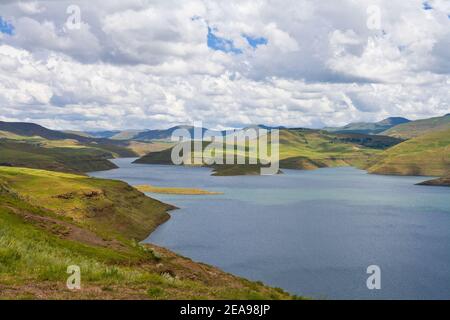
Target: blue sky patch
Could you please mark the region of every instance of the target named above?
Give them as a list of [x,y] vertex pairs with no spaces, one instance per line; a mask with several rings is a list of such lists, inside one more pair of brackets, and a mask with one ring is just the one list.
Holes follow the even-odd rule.
[[262,45],[267,45],[268,41],[266,38],[262,37],[252,37],[248,35],[243,34],[243,36],[247,41],[250,46],[254,48],[257,48],[257,46]]
[[426,10],[432,10],[433,8],[429,3],[425,1],[424,3],[423,1],[423,9]]
[[13,35],[14,31],[14,26],[10,23],[6,21],[0,16],[0,32],[5,34],[12,35]]
[[242,50],[240,49],[235,47],[233,41],[228,39],[223,38],[215,35],[214,30],[210,27],[208,26],[207,44],[209,48],[213,49],[214,50],[222,51],[228,53],[241,54]]

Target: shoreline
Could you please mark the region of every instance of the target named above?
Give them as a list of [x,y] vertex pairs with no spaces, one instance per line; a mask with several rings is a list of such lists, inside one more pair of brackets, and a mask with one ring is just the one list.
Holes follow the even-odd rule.
[[[439,175],[419,175],[399,174],[387,173],[371,172],[366,169],[357,166],[347,165],[343,165],[341,166],[334,166],[320,167],[308,169],[302,168],[284,167],[280,166],[280,171],[280,172],[276,174],[281,174],[284,172],[281,169],[285,170],[306,171],[314,171],[322,169],[343,168],[353,168],[364,171],[368,174],[373,175],[383,176],[402,177],[422,177],[426,179],[439,179],[442,177]],[[260,176],[259,173],[250,174],[246,173],[241,174],[219,175],[215,174],[215,168],[212,166],[201,166],[199,167],[210,169],[211,176],[220,177],[246,176]],[[171,166],[178,166],[170,163],[138,163],[134,161],[130,164],[137,165],[161,165],[170,167]],[[140,158],[131,157],[129,158],[114,158],[117,159],[138,159]],[[108,171],[113,170],[118,168],[111,168],[113,169],[101,170],[104,171]],[[192,166],[186,165],[182,166],[190,168]],[[417,185],[429,185],[420,183]],[[230,167],[237,165],[229,165]],[[85,173],[89,175],[91,173]]]

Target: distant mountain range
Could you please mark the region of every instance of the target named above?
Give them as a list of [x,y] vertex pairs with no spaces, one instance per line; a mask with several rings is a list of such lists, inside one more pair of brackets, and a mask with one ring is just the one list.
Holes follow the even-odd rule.
[[[164,129],[159,129],[135,130],[113,131],[89,131],[80,133],[91,137],[102,138],[106,138],[114,140],[127,140],[144,141],[163,140],[165,141],[170,140],[174,131],[180,129],[186,129],[192,137],[194,134],[195,127],[191,126],[184,125],[180,125]],[[282,129],[285,128],[281,126],[277,127],[272,127],[264,125],[250,125],[244,128],[246,129],[249,128],[264,129],[268,130],[277,129]],[[212,134],[219,135],[226,135],[226,130],[219,131],[217,130],[212,130],[205,128],[198,128],[201,129],[203,135],[208,129]]]
[[[446,128],[450,123],[450,113],[444,116],[413,121],[402,117],[390,117],[378,122],[361,122],[351,123],[341,127],[328,127],[321,129],[331,133],[365,134],[372,135],[385,135],[403,139],[409,139],[428,132],[441,130]],[[194,127],[190,126],[179,125],[166,129],[127,130],[120,131],[116,130],[107,131],[69,132],[73,134],[76,133],[82,136],[99,139],[124,140],[130,140],[146,142],[158,140],[161,141],[170,141],[173,132],[178,129],[187,129],[193,137]],[[306,129],[304,128],[289,128],[282,126],[268,126],[260,124],[261,125],[249,125],[244,128],[257,128],[269,130],[276,129]],[[211,130],[215,134],[225,135],[226,131],[219,131]],[[203,133],[209,129],[201,128]]]
[[371,134],[379,134],[389,129],[398,125],[407,123],[411,122],[410,120],[405,118],[399,117],[391,117],[381,121],[373,123],[369,122],[365,122],[351,123],[342,127],[330,127],[324,128],[325,131],[337,133],[348,133]]
[[[339,128],[327,128],[323,130],[299,128],[272,127],[261,125],[249,126],[246,128],[280,129],[280,156],[282,168],[309,169],[332,166],[351,165],[369,169],[370,172],[386,174],[433,175],[445,176],[450,168],[449,152],[450,114],[441,117],[412,121],[404,118],[392,117],[376,123],[355,123]],[[70,172],[83,172],[91,170],[109,169],[113,165],[107,160],[114,157],[129,157],[144,156],[136,162],[145,163],[166,162],[172,145],[171,136],[176,129],[186,129],[193,138],[196,129],[206,132],[207,128],[197,128],[182,125],[160,130],[129,130],[123,131],[115,130],[98,132],[60,131],[52,130],[33,123],[7,122],[0,122],[0,165],[24,166]],[[211,131],[215,134],[225,135],[226,131]]]
[[332,127],[324,128],[325,131],[336,133],[351,133],[374,134],[385,135],[405,139],[409,139],[431,132],[440,131],[450,127],[450,113],[443,116],[412,121],[408,119],[400,117],[391,117],[378,122],[373,123],[367,122],[353,123],[340,127]]
[[[178,129],[186,129],[192,137],[196,128],[192,126],[180,125],[164,129],[126,130],[90,131],[62,131],[52,130],[33,123],[13,122],[6,122],[0,121],[0,131],[12,133],[21,136],[37,136],[51,140],[59,140],[70,139],[78,141],[82,143],[93,143],[121,145],[125,145],[123,141],[140,141],[145,142],[159,140],[166,141],[170,141],[173,132]],[[353,123],[340,127],[327,127],[322,130],[332,133],[365,134],[372,135],[385,135],[403,139],[407,139],[415,137],[428,132],[438,131],[443,130],[450,126],[450,114],[446,114],[445,116],[413,121],[400,117],[390,117],[378,122],[363,122]],[[271,130],[274,129],[284,129],[295,130],[299,129],[316,131],[315,129],[295,128],[288,128],[281,126],[274,127],[260,124],[247,126],[243,129],[252,128]],[[220,134],[225,135],[226,131],[209,130],[214,134]],[[203,134],[209,129],[206,128],[200,128]]]

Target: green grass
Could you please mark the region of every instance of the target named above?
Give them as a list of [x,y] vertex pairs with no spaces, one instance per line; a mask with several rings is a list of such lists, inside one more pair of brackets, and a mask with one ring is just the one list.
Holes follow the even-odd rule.
[[114,157],[113,153],[101,149],[83,146],[73,143],[73,141],[50,141],[39,139],[35,140],[29,138],[21,140],[0,139],[0,165],[7,166],[25,167],[75,173],[104,170],[116,168],[114,164],[108,160]]
[[18,193],[31,204],[38,205],[77,222],[107,233],[116,233],[125,234],[130,238],[142,239],[168,218],[166,211],[174,208],[156,200],[146,197],[140,192],[123,182],[119,181],[90,178],[78,175],[21,168],[0,168],[0,180]]
[[408,175],[444,176],[450,173],[450,128],[442,131],[433,132],[408,140],[385,151],[369,166],[368,170],[370,173],[383,174]]
[[[363,134],[332,134],[324,131],[303,129],[280,130],[280,139],[279,143],[280,157],[280,168],[299,169],[315,169],[323,167],[348,166],[356,166],[361,167],[366,165],[371,158],[381,153],[383,149],[387,148],[400,142],[402,140],[388,137],[361,135]],[[249,165],[248,159],[252,157],[248,149],[248,145],[240,153],[246,160],[247,165],[227,164],[222,165],[216,164],[211,167],[214,169],[213,175],[221,176],[238,175],[256,175],[260,174],[261,163]],[[159,152],[152,152],[145,156],[135,161],[135,163],[166,164],[173,164],[171,158],[172,149],[167,149]],[[226,159],[226,152],[217,151],[215,155]],[[204,143],[204,149],[209,143]],[[191,155],[191,158],[195,157],[200,155]],[[269,145],[268,150],[272,147]]]
[[[0,299],[195,299],[247,299],[256,297],[266,299],[291,299],[285,292],[227,274],[215,268],[194,262],[162,248],[139,244],[155,227],[168,218],[166,211],[172,207],[146,196],[123,182],[90,178],[77,175],[22,168],[0,168]],[[81,269],[81,291],[70,291],[64,286],[68,276],[66,272],[69,265],[78,265]]]
[[[381,152],[378,148],[365,147],[363,139],[357,139],[353,141],[349,138],[351,135],[330,134],[323,131],[295,130],[283,130],[280,135],[280,152],[281,168],[312,169],[325,166],[337,166],[354,165],[369,158],[370,157]],[[293,160],[306,159],[309,164],[305,166],[301,163],[292,165]],[[354,135],[357,137],[362,135]]]
[[398,125],[383,132],[382,134],[405,139],[408,139],[420,136],[428,133],[442,131],[450,128],[450,114],[442,117],[438,117],[427,119],[418,120],[403,124]]

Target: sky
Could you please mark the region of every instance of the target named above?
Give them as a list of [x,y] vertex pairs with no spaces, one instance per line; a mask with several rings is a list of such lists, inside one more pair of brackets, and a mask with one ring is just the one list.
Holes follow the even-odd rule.
[[257,124],[320,128],[362,121],[378,121],[390,116],[401,116],[414,119],[445,115],[450,112],[450,0],[419,0],[237,0],[187,0],[179,1],[123,0],[19,1],[1,0],[0,8],[0,120],[34,122],[55,129],[79,130],[122,129],[154,129],[202,121],[205,127],[221,129]]

